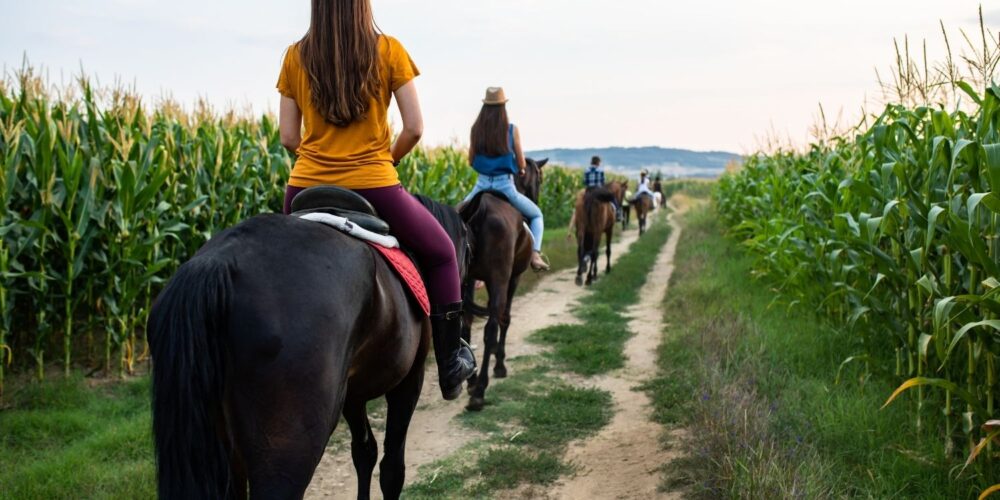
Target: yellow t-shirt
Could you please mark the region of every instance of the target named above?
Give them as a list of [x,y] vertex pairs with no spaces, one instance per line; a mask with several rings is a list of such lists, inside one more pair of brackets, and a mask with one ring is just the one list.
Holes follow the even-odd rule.
[[368,189],[398,185],[399,181],[390,150],[392,140],[388,122],[388,109],[393,93],[419,75],[419,71],[400,41],[382,34],[378,43],[383,86],[370,103],[366,118],[352,123],[345,127],[338,127],[327,121],[313,106],[308,74],[302,64],[298,44],[294,44],[287,49],[277,86],[281,94],[295,100],[303,115],[304,131],[301,143],[297,151],[298,158],[292,170],[289,182],[291,186],[304,188],[320,185],[334,185],[349,189]]

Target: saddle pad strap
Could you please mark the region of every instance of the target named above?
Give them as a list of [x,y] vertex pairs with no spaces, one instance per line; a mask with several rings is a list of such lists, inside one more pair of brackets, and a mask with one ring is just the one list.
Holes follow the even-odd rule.
[[339,230],[357,238],[382,247],[398,249],[400,246],[397,239],[392,236],[378,234],[367,230],[351,222],[346,218],[325,213],[311,213],[300,216],[300,218],[306,220],[321,223]]

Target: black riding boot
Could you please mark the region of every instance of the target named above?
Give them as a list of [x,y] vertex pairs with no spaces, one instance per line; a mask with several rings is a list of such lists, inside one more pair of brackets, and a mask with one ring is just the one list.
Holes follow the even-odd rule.
[[442,306],[432,306],[431,323],[434,349],[439,378],[439,383],[443,398],[447,400],[454,400],[460,396],[464,382],[476,373],[476,364],[474,356],[471,350],[461,339],[462,322],[462,302]]

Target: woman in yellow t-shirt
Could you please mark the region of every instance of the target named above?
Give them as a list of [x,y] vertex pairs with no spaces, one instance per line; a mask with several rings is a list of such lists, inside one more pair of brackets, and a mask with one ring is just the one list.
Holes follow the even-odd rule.
[[[400,42],[379,32],[374,22],[370,0],[312,0],[311,25],[304,37],[287,49],[277,86],[281,96],[279,123],[282,144],[297,156],[286,191],[284,212],[288,214],[293,197],[306,188],[319,185],[333,185],[353,190],[368,200],[391,227],[395,236],[414,253],[425,275],[432,306],[431,324],[441,389],[446,400],[459,397],[464,381],[476,372],[473,353],[461,343],[461,298],[458,267],[453,243],[433,215],[401,186],[394,166],[419,142],[423,126],[417,91],[412,80],[420,73]],[[388,107],[395,96],[404,126],[393,144],[388,122]]]

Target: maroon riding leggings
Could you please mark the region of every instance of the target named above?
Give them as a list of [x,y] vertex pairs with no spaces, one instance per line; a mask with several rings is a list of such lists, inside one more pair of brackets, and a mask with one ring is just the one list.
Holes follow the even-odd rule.
[[[424,275],[431,304],[440,306],[461,302],[460,282],[456,255],[452,241],[433,215],[400,185],[390,187],[354,190],[372,204],[381,218],[387,222],[392,229],[392,233],[406,248],[414,253]],[[289,214],[291,210],[291,200],[305,188],[287,186],[284,201],[284,213]]]

